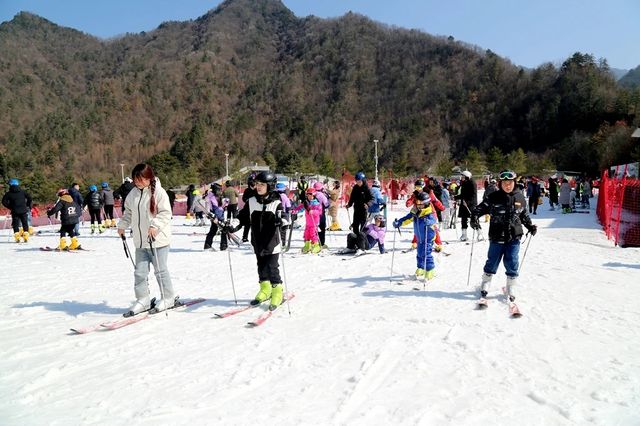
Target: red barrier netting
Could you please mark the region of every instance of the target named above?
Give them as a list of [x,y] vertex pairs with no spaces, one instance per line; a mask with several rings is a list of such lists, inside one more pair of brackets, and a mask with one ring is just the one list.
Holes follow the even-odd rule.
[[627,165],[621,173],[617,166],[613,177],[609,177],[608,171],[604,171],[600,185],[598,203],[596,213],[608,239],[613,239],[615,244],[622,247],[633,246],[640,246],[640,181],[636,178],[627,178]]

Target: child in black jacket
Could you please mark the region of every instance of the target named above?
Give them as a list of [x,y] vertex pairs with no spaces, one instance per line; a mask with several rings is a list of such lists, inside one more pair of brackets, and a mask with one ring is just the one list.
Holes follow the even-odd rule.
[[[52,216],[60,212],[61,227],[60,230],[60,242],[57,250],[74,250],[81,249],[75,230],[75,226],[79,223],[79,218],[81,214],[81,208],[76,203],[66,189],[60,189],[57,194],[59,198],[56,204],[46,213],[48,217]],[[66,237],[67,233],[71,239],[71,243],[68,247]]]
[[282,280],[279,273],[279,254],[281,250],[279,227],[287,224],[282,218],[283,209],[278,192],[274,192],[276,181],[276,176],[269,172],[260,172],[255,178],[255,195],[247,199],[245,204],[238,214],[239,225],[235,227],[227,226],[225,232],[236,232],[243,226],[251,226],[251,241],[257,261],[260,284],[260,289],[251,304],[256,305],[270,299],[270,310],[277,308],[283,301],[283,295]]

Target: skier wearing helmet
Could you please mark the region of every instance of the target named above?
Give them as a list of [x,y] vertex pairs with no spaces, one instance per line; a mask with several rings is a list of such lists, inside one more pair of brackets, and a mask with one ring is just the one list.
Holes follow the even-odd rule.
[[91,234],[95,233],[96,229],[101,233],[105,232],[102,224],[101,213],[102,203],[102,199],[100,193],[99,194],[96,185],[89,185],[89,192],[85,195],[84,200],[83,209],[86,205],[89,210],[91,221]]
[[478,218],[485,214],[490,214],[490,223],[488,235],[490,243],[488,251],[488,257],[484,267],[481,283],[478,289],[480,299],[478,303],[480,308],[486,307],[486,298],[488,289],[493,276],[497,270],[501,259],[505,268],[507,277],[506,292],[511,304],[515,301],[514,289],[517,281],[519,266],[519,253],[520,243],[523,233],[523,225],[534,236],[537,231],[537,226],[533,225],[527,211],[526,201],[520,189],[516,188],[516,173],[510,170],[505,170],[499,174],[499,189],[491,194],[476,207],[472,210],[471,221],[471,227],[476,230],[480,229]]
[[[74,250],[81,249],[75,230],[76,225],[79,223],[79,218],[81,214],[81,208],[80,208],[66,189],[61,189],[57,191],[58,200],[54,206],[46,212],[47,216],[50,217],[60,212],[60,219],[61,223],[60,232],[60,241],[56,250]],[[71,240],[71,244],[67,245],[66,235],[68,234]]]
[[316,198],[317,192],[312,186],[306,190],[305,197],[307,198],[295,209],[292,211],[297,212],[303,209],[305,210],[305,227],[303,236],[304,240],[303,253],[311,253],[316,254],[320,252],[321,248],[319,242],[318,228],[322,212],[322,207],[320,203]]
[[352,189],[348,204],[347,205],[347,209],[353,206],[353,221],[350,228],[354,233],[358,234],[362,229],[366,223],[367,219],[367,210],[372,204],[373,200],[366,179],[364,172],[360,171],[355,174],[355,184]]
[[315,198],[319,203],[321,207],[321,215],[319,221],[318,234],[319,242],[321,249],[328,247],[325,245],[326,225],[326,211],[329,209],[330,205],[329,199],[324,189],[324,184],[318,181],[313,184],[313,189],[315,189]]
[[9,189],[7,193],[5,193],[2,199],[2,205],[10,210],[12,218],[12,226],[14,234],[14,239],[18,244],[22,239],[25,243],[28,241],[29,237],[28,213],[32,206],[32,200],[30,194],[20,188],[19,180],[14,178],[9,180]]
[[260,289],[251,304],[258,305],[265,301],[270,300],[269,310],[275,310],[283,301],[283,293],[282,280],[279,273],[279,254],[281,250],[280,234],[277,229],[288,224],[282,217],[283,209],[279,194],[275,191],[276,179],[274,173],[262,171],[255,176],[255,194],[248,199],[238,214],[239,225],[235,228],[229,225],[224,227],[226,232],[236,232],[243,225],[251,227],[251,241],[257,261]]

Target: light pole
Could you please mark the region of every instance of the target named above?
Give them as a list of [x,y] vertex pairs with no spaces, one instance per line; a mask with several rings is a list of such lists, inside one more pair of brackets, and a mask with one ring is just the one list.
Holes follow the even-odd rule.
[[229,176],[229,167],[228,165],[229,153],[225,153],[226,160],[225,158],[226,166],[226,174],[225,178],[228,178]]
[[126,164],[120,163],[121,171],[122,182],[124,183],[124,165]]
[[373,140],[374,144],[374,150],[375,168],[375,180],[378,180],[378,158],[377,149],[378,139],[375,139]]

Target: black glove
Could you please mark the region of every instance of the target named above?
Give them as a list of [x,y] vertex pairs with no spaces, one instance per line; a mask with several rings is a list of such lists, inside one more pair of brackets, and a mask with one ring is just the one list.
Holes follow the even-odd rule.
[[537,232],[537,226],[535,225],[531,225],[527,228],[529,232],[532,236],[535,236]]
[[386,208],[386,204],[382,203],[384,204],[380,204],[379,206],[381,212],[382,211]]
[[470,221],[470,225],[472,229],[476,230],[480,230],[481,228],[478,218],[479,217],[473,216],[471,216]]
[[291,213],[291,221],[293,222],[297,220],[297,215],[298,217],[297,213]]

